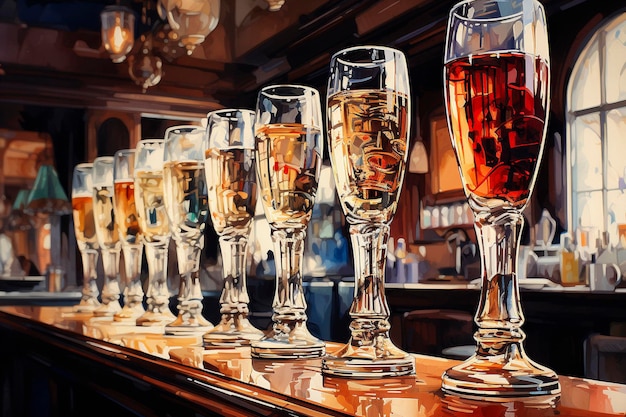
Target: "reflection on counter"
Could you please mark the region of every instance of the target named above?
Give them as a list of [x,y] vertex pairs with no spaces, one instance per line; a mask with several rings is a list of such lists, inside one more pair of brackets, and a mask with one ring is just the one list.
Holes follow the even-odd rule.
[[[7,331],[7,323],[15,323],[17,316],[88,336],[80,349],[80,340],[76,339],[71,355],[81,355],[81,349],[92,349],[110,357],[109,361],[118,360],[128,364],[133,374],[144,367],[170,363],[185,364],[187,368],[168,368],[168,372],[178,372],[180,380],[196,380],[206,387],[216,387],[227,402],[230,394],[234,400],[242,396],[260,401],[276,401],[296,407],[301,402],[310,406],[310,415],[336,415],[340,413],[358,416],[434,416],[449,415],[498,416],[617,416],[626,413],[626,386],[576,378],[560,377],[563,393],[562,398],[546,396],[522,399],[502,399],[495,403],[443,395],[440,390],[441,373],[456,361],[415,354],[417,369],[415,376],[379,379],[362,379],[326,377],[321,374],[321,359],[291,360],[263,360],[251,358],[249,346],[230,349],[203,349],[200,334],[169,336],[161,334],[162,328],[149,328],[115,323],[112,319],[96,318],[89,314],[73,312],[70,307],[0,307],[0,328]],[[340,347],[335,343],[327,343],[329,353]],[[150,384],[153,378],[146,375],[141,385]],[[133,355],[132,351],[138,351],[148,356]],[[54,334],[47,331],[47,341]]]

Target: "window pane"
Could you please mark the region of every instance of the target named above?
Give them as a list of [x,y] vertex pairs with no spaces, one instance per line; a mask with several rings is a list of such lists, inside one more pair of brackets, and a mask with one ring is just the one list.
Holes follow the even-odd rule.
[[624,135],[626,131],[626,108],[618,108],[607,113],[607,132],[608,148],[607,189],[626,189],[626,139]]
[[598,45],[598,41],[594,40],[585,50],[577,62],[575,66],[574,74],[571,80],[573,87],[571,91],[571,110],[575,111],[592,107],[599,106],[601,101],[600,88],[600,71]]
[[607,192],[607,204],[608,208],[607,219],[607,230],[610,235],[610,240],[613,245],[615,245],[619,242],[618,225],[626,225],[626,192],[619,190]]
[[606,34],[606,79],[609,80],[609,85],[606,91],[606,95],[607,103],[612,103],[626,99],[626,19],[622,21],[610,28]]
[[574,182],[573,186],[575,191],[584,191],[601,189],[603,184],[601,135],[599,113],[593,113],[588,115],[577,117],[574,123],[573,140],[574,140],[572,158],[572,165]]
[[603,197],[601,191],[594,191],[596,192],[582,193],[578,193],[577,196],[578,220],[577,218],[573,225],[585,227],[591,227],[601,231],[605,229],[603,225],[605,214],[604,216]]

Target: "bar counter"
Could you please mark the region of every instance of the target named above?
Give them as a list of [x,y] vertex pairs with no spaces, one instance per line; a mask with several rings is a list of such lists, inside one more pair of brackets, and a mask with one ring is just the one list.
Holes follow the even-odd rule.
[[[0,361],[4,398],[11,400],[0,408],[4,415],[42,415],[36,411],[43,408],[49,411],[43,415],[106,415],[110,415],[235,416],[344,416],[446,416],[450,415],[497,416],[623,416],[626,412],[626,385],[561,376],[561,398],[543,397],[495,402],[462,399],[440,392],[440,375],[457,361],[415,354],[417,372],[415,376],[362,380],[328,377],[321,375],[321,359],[283,361],[251,359],[249,348],[205,350],[201,345],[201,335],[163,336],[161,327],[141,328],[83,314],[73,313],[71,307],[45,306],[0,306],[0,332],[2,343]],[[328,351],[337,348],[336,344],[328,343]]]

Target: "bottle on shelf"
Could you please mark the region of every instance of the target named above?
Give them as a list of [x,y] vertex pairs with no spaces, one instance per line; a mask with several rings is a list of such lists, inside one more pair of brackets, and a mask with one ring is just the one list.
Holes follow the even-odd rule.
[[579,258],[577,249],[570,236],[564,233],[561,237],[560,260],[560,266],[561,286],[575,286],[581,284],[580,279]]
[[395,256],[395,266],[396,282],[403,283],[407,281],[405,262],[405,258],[407,257],[407,253],[406,242],[404,238],[398,238],[396,243]]

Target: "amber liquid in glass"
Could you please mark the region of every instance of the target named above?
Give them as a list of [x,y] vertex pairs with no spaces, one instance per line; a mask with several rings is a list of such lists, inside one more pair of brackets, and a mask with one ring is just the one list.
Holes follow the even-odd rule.
[[321,158],[315,145],[321,140],[321,133],[319,129],[297,124],[273,124],[261,126],[256,133],[258,156],[259,179],[261,187],[261,195],[268,223],[278,226],[283,225],[300,225],[304,227],[309,221],[313,207],[318,184],[316,174],[321,167]]
[[211,218],[215,231],[220,235],[231,235],[230,231],[234,229],[247,233],[254,215],[256,200],[256,183],[254,173],[253,157],[254,149],[235,148],[221,149],[213,148],[206,151],[208,200]]
[[98,249],[93,209],[93,197],[90,195],[84,195],[82,196],[76,196],[72,197],[73,218],[77,243],[80,251],[91,249]]
[[206,188],[206,182],[203,162],[195,161],[177,161],[165,163],[163,171],[164,179],[164,196],[167,200],[167,208],[172,228],[173,235],[176,239],[189,240],[195,240],[200,237],[204,228],[208,210]]
[[99,245],[103,248],[108,248],[113,249],[119,243],[119,237],[113,209],[113,187],[95,187],[94,202],[94,216]]
[[545,60],[538,59],[531,55],[519,53],[504,53],[497,55],[474,55],[449,62],[445,67],[447,86],[446,97],[449,121],[466,192],[470,200],[503,200],[516,207],[523,207],[528,197],[537,172],[538,158],[543,143],[548,95],[548,66]]
[[407,96],[396,92],[372,90],[342,91],[329,98],[328,113],[330,151],[338,191],[344,211],[349,220],[357,219],[387,223],[392,219],[396,209],[405,168],[407,112],[408,100]]
[[119,234],[124,241],[129,244],[140,244],[139,240],[140,232],[136,208],[134,190],[134,182],[131,180],[126,180],[122,181],[118,181],[114,183],[115,203],[115,212],[120,215],[116,216],[116,220]]
[[139,171],[135,173],[135,192],[137,211],[139,215],[139,220],[140,228],[144,237],[148,242],[159,241],[167,241],[169,238],[169,224],[164,204],[163,175],[162,171]]

